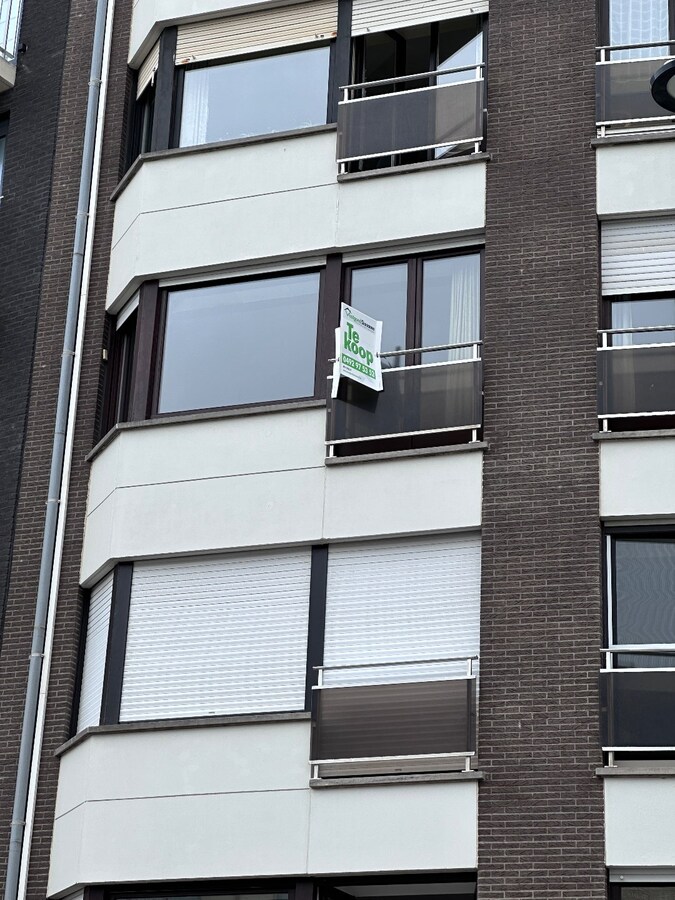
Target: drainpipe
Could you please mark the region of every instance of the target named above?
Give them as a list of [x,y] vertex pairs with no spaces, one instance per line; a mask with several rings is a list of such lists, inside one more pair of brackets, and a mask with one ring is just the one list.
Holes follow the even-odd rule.
[[4,900],[17,900],[25,896],[41,753],[62,554],[76,415],[96,209],[114,9],[115,0],[97,0],[77,212],[52,450],[36,605],[12,817]]

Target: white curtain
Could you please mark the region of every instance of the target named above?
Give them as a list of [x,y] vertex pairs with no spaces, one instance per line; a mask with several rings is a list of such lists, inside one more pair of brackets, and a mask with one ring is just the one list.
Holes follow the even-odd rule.
[[[448,344],[456,344],[477,341],[480,336],[480,267],[478,255],[455,258],[452,275],[448,283],[448,299],[450,312]],[[472,348],[449,351],[448,360],[471,358],[473,354]]]
[[210,74],[208,68],[190,70],[185,73],[180,135],[180,147],[188,147],[206,143],[208,130]]
[[[610,46],[627,44],[650,43],[661,40],[667,40],[669,36],[668,0],[610,0]],[[618,51],[612,54],[612,59],[628,59],[645,58],[666,55],[669,49],[666,46]]]

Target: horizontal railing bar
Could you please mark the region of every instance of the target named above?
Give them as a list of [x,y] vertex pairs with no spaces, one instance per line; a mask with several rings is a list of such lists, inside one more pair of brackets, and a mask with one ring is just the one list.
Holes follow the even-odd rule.
[[660,672],[671,672],[675,673],[675,667],[625,667],[621,668],[615,668],[611,669],[603,668],[599,669],[601,674],[614,674],[637,673]]
[[390,762],[412,760],[428,760],[454,758],[467,758],[475,756],[475,751],[459,751],[455,752],[428,754],[417,754],[398,756],[378,756],[354,758],[346,758],[315,760],[310,760],[310,765],[348,764],[355,763],[378,762]]
[[603,752],[675,752],[675,746],[613,746],[611,747],[602,747]]
[[665,341],[664,342],[654,343],[618,344],[620,345],[602,346],[597,347],[597,352],[612,351],[620,351],[642,349],[644,350],[662,348],[675,347],[675,342]]
[[439,76],[485,68],[485,63],[481,62],[466,66],[449,69],[439,69],[416,74],[372,81],[341,86],[339,90],[343,91],[360,89],[402,83],[419,80],[426,77]]
[[[471,363],[483,362],[481,357],[470,357],[451,360],[444,360],[432,363],[422,363],[413,365],[384,367],[382,369],[383,376],[404,371],[415,371],[413,370],[440,368]],[[331,374],[327,376],[327,380],[332,381],[333,375]],[[328,363],[335,363],[336,359],[330,359]],[[664,344],[656,346],[668,346]],[[647,347],[652,345],[643,345]]]
[[379,688],[389,686],[399,687],[404,684],[431,684],[462,681],[477,681],[477,675],[472,675],[465,674],[460,675],[413,680],[408,681],[402,680],[379,682],[362,682],[351,684],[312,685],[312,690],[320,691],[329,690],[348,690],[356,688],[365,688],[370,687]]
[[328,440],[324,442],[326,446],[340,445],[344,444],[364,442],[382,439],[391,439],[401,437],[407,437],[431,434],[450,433],[458,431],[464,431],[477,430],[482,428],[482,423],[480,424],[471,424],[441,428],[410,431],[391,433],[384,433],[365,436],[363,437]]
[[381,662],[357,664],[345,664],[329,666],[322,665],[313,667],[315,671],[331,671],[370,668],[377,668],[397,666],[444,663],[453,662],[466,662],[480,659],[477,653],[473,655],[446,657],[442,658],[422,659],[416,659],[408,661]]
[[596,47],[596,51],[607,51],[633,49],[649,48],[653,47],[668,46],[675,46],[675,40],[666,39],[647,43],[624,44],[620,45],[604,45]]
[[607,126],[627,124],[628,125],[635,123],[635,124],[664,121],[671,122],[675,117],[675,116],[659,115],[661,116],[651,116],[642,118],[622,119],[616,119],[600,121],[596,122],[596,126]]
[[452,147],[462,144],[469,144],[482,142],[483,136],[469,138],[454,138],[435,143],[422,145],[414,147],[398,148],[380,152],[349,157],[341,157],[337,159],[337,163],[339,164],[402,154],[442,148],[447,146]]
[[598,329],[598,334],[618,334],[641,333],[675,330],[675,324],[670,325],[642,326],[631,328],[603,329]]
[[656,411],[640,411],[624,413],[606,413],[597,415],[599,419],[609,419],[645,417],[666,416],[675,415],[675,410],[658,410]]
[[675,655],[675,644],[655,644],[643,645],[628,644],[624,645],[615,645],[607,648],[603,648],[598,652],[603,653],[643,653],[648,654],[652,653],[656,654],[667,653],[671,653]]
[[447,88],[451,88],[466,84],[479,84],[484,82],[484,77],[480,77],[442,84],[429,85],[400,92],[377,94],[372,96],[358,97],[340,100],[338,105],[351,105],[373,101],[403,97],[408,97],[423,92],[439,91]]
[[[476,341],[466,342],[455,344],[446,344],[430,346],[429,347],[404,349],[381,352],[376,356],[381,359],[393,357],[399,357],[417,353],[421,354],[431,352],[437,352],[449,350],[474,348],[482,346],[483,342],[481,339]],[[459,361],[463,362],[476,362],[476,357]],[[407,368],[418,368],[421,366],[412,366],[408,367],[397,367],[398,371]],[[327,362],[332,363],[336,362],[336,358],[330,358]],[[439,364],[445,364],[453,361],[444,361]],[[428,364],[431,365],[439,365],[437,364]],[[386,371],[394,371],[393,369]]]

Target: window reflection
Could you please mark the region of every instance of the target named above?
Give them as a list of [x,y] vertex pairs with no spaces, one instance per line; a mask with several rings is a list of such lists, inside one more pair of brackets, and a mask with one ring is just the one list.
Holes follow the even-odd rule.
[[314,395],[315,364],[320,276],[318,272],[171,291],[168,296],[158,413],[241,405],[309,397]]
[[[631,298],[611,301],[611,328],[616,329],[633,329],[638,328],[675,325],[675,297],[664,297],[660,298]],[[675,331],[658,331],[654,332],[642,332],[613,335],[612,342],[614,346],[623,346],[640,344],[669,343],[675,342]]]
[[326,123],[330,47],[317,48],[192,69],[185,72],[179,144],[183,147],[253,136],[318,125]]

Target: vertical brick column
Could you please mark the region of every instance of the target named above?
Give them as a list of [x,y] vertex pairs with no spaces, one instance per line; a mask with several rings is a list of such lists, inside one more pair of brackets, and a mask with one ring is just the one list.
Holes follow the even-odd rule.
[[[0,664],[0,682],[5,686],[0,697],[0,717],[3,723],[3,741],[0,745],[0,878],[4,884],[12,796],[14,786],[37,585],[63,333],[72,252],[95,11],[94,0],[71,0],[63,79],[60,89],[53,176],[35,348],[35,360],[28,410],[23,469],[17,507],[16,528]],[[58,772],[55,749],[68,738],[78,656],[81,603],[79,571],[89,472],[85,457],[93,445],[100,381],[105,299],[114,207],[109,198],[120,178],[124,133],[124,109],[130,85],[126,64],[132,0],[117,0],[92,270],[66,530],[54,646],[27,895],[32,900],[45,900]],[[43,6],[56,9],[61,4],[45,0]]]
[[605,897],[602,788],[593,771],[600,762],[597,686],[602,626],[598,456],[591,435],[597,430],[595,364],[598,297],[598,238],[595,207],[594,90],[595,4],[566,0],[491,0],[489,32],[489,131],[485,295],[485,433],[491,449],[485,454],[479,759],[488,777],[479,792],[479,900],[598,900]]

